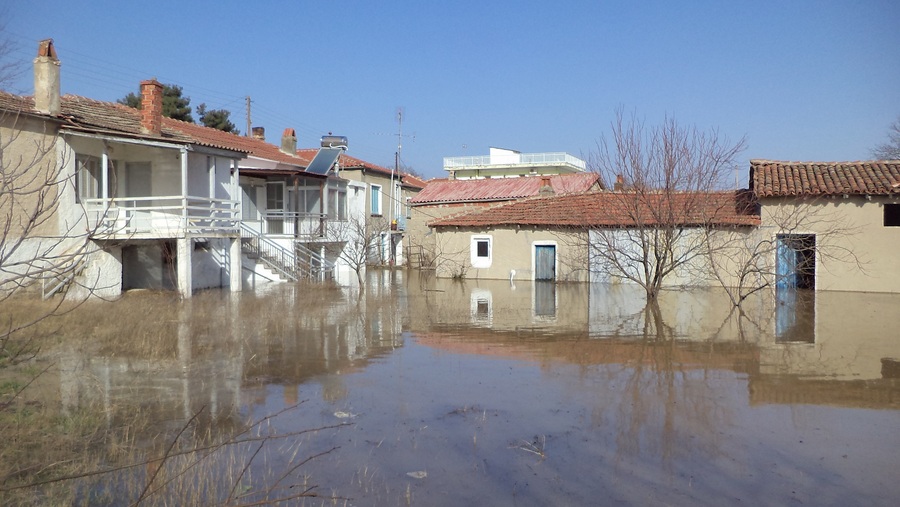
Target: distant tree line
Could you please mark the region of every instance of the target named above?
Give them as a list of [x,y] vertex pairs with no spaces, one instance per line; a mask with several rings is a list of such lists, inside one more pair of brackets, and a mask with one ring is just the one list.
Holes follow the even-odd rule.
[[[184,96],[182,87],[174,84],[163,84],[163,116],[191,123],[195,123],[190,104],[190,97]],[[240,132],[230,120],[230,111],[223,109],[207,109],[206,103],[202,103],[195,108],[200,124],[212,128],[240,135]],[[141,98],[139,94],[132,92],[116,102],[137,109],[141,109]]]

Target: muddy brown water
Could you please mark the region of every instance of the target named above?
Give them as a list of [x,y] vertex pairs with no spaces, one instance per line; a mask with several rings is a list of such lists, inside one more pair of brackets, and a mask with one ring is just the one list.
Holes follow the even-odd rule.
[[[900,296],[881,294],[792,293],[758,297],[733,312],[722,290],[666,291],[656,308],[646,308],[641,294],[628,287],[435,280],[398,271],[371,273],[367,294],[286,285],[255,293],[203,292],[187,303],[151,293],[130,293],[101,312],[80,308],[91,320],[68,331],[95,335],[84,345],[63,345],[47,353],[59,368],[39,392],[64,415],[89,406],[106,415],[110,429],[128,423],[124,413],[141,414],[134,445],[161,457],[184,425],[202,426],[209,440],[271,437],[238,446],[215,470],[230,469],[202,496],[209,504],[237,494],[246,503],[292,495],[301,489],[338,498],[337,505],[894,505],[900,502],[900,382],[896,360],[900,359]],[[80,503],[128,504],[132,494],[95,484],[78,493]]]

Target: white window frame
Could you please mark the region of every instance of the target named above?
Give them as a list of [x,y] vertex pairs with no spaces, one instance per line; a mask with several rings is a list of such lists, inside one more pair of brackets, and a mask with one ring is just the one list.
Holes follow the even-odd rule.
[[[492,263],[493,245],[492,236],[488,235],[474,235],[471,237],[470,248],[470,262],[473,268],[483,269],[491,267]],[[478,253],[478,244],[482,242],[487,242],[487,256],[480,256]]]

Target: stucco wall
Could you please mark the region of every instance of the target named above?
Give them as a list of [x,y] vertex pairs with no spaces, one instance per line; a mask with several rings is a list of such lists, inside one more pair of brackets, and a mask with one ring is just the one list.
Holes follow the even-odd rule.
[[[803,234],[816,234],[816,255],[815,284],[817,290],[880,292],[900,292],[900,227],[887,227],[883,225],[885,203],[900,203],[897,197],[872,196],[870,200],[860,196],[851,196],[810,201],[767,199],[761,201],[762,234],[768,239],[773,241],[778,233]],[[774,252],[771,257],[774,264]]]
[[[587,235],[584,231],[540,230],[528,228],[513,228],[461,229],[442,227],[436,229],[436,276],[479,279],[534,280],[535,245],[556,246],[556,281],[588,281]],[[490,264],[482,268],[472,263],[473,239],[490,238]]]

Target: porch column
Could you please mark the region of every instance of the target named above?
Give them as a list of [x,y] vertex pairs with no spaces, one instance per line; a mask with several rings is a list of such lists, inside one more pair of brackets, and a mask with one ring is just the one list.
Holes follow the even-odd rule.
[[231,292],[240,292],[242,289],[242,269],[241,246],[241,241],[239,237],[237,238],[232,238],[229,245],[230,267],[230,285]]
[[182,226],[186,232],[187,231],[188,223],[188,202],[187,198],[188,194],[188,154],[186,148],[181,148],[181,189],[182,205],[181,203],[182,211]]
[[177,240],[177,254],[176,258],[177,266],[177,280],[178,288],[183,298],[187,299],[192,296],[192,241],[190,237],[184,237]]
[[109,183],[109,160],[107,147],[105,143],[104,143],[102,155],[101,174],[101,191],[100,195],[104,202],[104,208],[108,208],[110,204],[106,201],[109,199],[108,187]]

